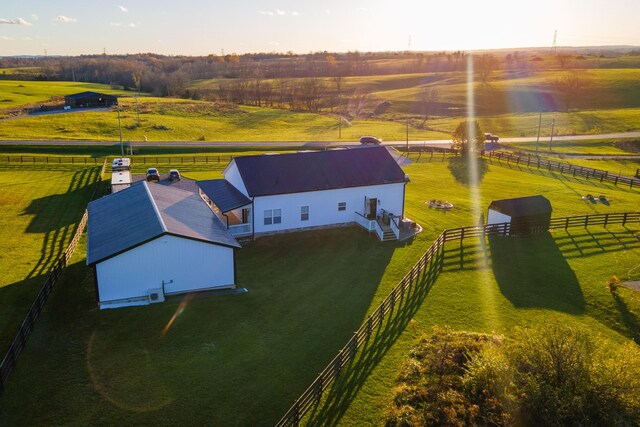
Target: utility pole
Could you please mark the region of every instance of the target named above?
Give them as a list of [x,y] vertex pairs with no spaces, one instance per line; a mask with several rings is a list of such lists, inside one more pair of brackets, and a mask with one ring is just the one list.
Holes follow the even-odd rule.
[[406,154],[408,157],[409,151],[409,119],[407,119],[406,122]]
[[120,117],[120,113],[119,104],[116,109],[117,109],[118,119],[119,138],[120,142],[121,154],[123,158],[124,156],[124,151],[122,135],[121,122]]
[[552,144],[554,132],[555,118],[553,118],[552,121],[551,132],[549,144],[549,151],[551,151]]
[[536,144],[536,153],[538,150],[538,148],[540,136],[541,120],[542,114],[542,110],[539,115],[539,119],[538,130]]

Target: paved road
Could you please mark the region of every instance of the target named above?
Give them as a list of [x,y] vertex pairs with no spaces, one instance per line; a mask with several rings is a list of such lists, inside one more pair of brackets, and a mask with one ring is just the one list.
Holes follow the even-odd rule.
[[[314,141],[310,142],[290,141],[269,142],[235,141],[220,141],[214,142],[192,141],[165,141],[155,142],[133,142],[134,147],[138,145],[151,146],[163,146],[220,147],[241,147],[245,146],[254,147],[316,147],[359,145],[359,141]],[[60,140],[5,140],[0,142],[0,146],[5,145],[47,145],[112,146],[120,143],[112,141],[90,141]],[[640,132],[627,132],[593,135],[579,135],[555,136],[553,141],[574,141],[600,139],[635,138],[640,138]],[[450,147],[451,139],[445,140],[415,140],[409,141],[410,146],[445,147]],[[517,138],[503,138],[499,141],[505,143],[518,142],[536,142],[536,137],[519,137]],[[407,141],[384,141],[383,145],[404,145]],[[539,139],[541,144],[549,143],[549,137]]]

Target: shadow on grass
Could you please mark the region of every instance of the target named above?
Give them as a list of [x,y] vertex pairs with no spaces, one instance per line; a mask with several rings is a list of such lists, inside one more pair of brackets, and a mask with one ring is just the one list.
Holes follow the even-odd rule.
[[343,371],[330,388],[325,397],[319,404],[312,408],[306,419],[306,425],[315,426],[335,425],[344,414],[353,399],[361,388],[368,377],[403,332],[429,293],[442,269],[443,257],[443,252],[438,252],[426,269],[415,279],[411,287],[377,330],[373,332],[370,339],[364,343],[363,347],[351,363],[345,367]]
[[49,271],[55,262],[66,249],[80,219],[91,194],[92,184],[98,180],[100,167],[84,168],[76,172],[71,179],[67,192],[60,194],[54,194],[33,200],[21,215],[29,215],[34,217],[26,228],[26,233],[44,233],[40,257],[26,278],[30,278]]
[[[345,343],[360,324],[396,251],[402,244],[384,244],[353,226],[336,229],[282,234],[259,239],[238,252],[238,285],[250,289],[246,294],[192,299],[186,304],[173,301],[147,306],[98,311],[95,305],[92,274],[82,261],[69,266],[55,288],[2,399],[0,418],[12,425],[62,424],[82,423],[82,414],[97,412],[107,414],[113,424],[181,424],[187,418],[190,424],[215,425],[273,425],[297,396]],[[132,412],[113,405],[112,400],[129,405],[138,401],[153,409],[168,399],[171,403],[146,412]],[[39,410],[32,413],[23,410],[24,405],[38,405]],[[80,409],[74,413],[68,411],[68,400]],[[176,313],[181,313],[169,329],[168,322]],[[58,389],[60,384],[67,384],[61,394]],[[193,408],[210,408],[204,412]]]
[[[468,160],[463,155],[458,157],[453,157],[449,159],[448,167],[455,180],[460,183],[467,185],[472,184],[472,180],[470,176],[470,168]],[[477,158],[477,162],[478,184],[482,182],[484,176],[488,171],[488,160],[481,158]]]
[[550,171],[543,167],[538,168],[536,163],[532,155],[530,165],[527,166],[525,158],[519,165],[505,160],[500,160],[495,157],[489,161],[491,165],[495,165],[514,170],[535,175],[556,179],[561,181],[574,182],[583,185],[588,185],[604,189],[614,189],[638,194],[638,186],[630,189],[628,185],[615,185],[607,181],[602,182],[597,178],[586,178],[585,176],[577,175],[574,176],[572,173],[561,173],[556,170]]
[[640,323],[636,315],[630,310],[625,302],[621,296],[616,292],[612,292],[612,296],[616,304],[616,306],[629,333],[636,344],[640,344]]
[[0,313],[0,358],[5,354],[20,327],[22,322],[34,300],[47,278],[47,275],[41,274],[21,281],[4,286],[0,288],[0,297],[3,309]]
[[517,308],[540,308],[551,309],[572,314],[582,314],[585,310],[585,301],[577,278],[554,239],[548,232],[541,235],[518,238],[514,238],[495,236],[489,236],[490,253],[493,272],[502,294]]

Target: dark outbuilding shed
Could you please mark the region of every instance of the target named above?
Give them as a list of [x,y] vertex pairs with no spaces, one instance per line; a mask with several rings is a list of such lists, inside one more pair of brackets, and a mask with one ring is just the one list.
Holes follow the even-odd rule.
[[91,91],[86,91],[79,93],[65,96],[65,106],[73,108],[89,108],[110,107],[118,104],[118,100],[117,96],[99,93]]
[[490,203],[488,211],[487,224],[491,224],[510,223],[510,235],[522,235],[540,233],[548,231],[552,210],[550,201],[541,195],[532,196],[517,198],[497,200]]

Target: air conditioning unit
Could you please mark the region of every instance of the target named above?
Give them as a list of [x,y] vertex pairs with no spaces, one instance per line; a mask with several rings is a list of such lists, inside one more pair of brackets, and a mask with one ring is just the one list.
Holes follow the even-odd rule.
[[162,289],[152,289],[147,292],[147,294],[149,303],[155,303],[164,302],[165,300],[164,293]]

